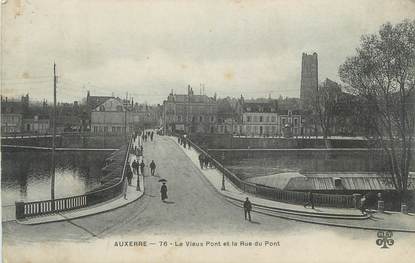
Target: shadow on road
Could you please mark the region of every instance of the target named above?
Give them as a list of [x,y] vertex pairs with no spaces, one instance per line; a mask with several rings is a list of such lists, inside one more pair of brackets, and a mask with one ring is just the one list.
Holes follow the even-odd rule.
[[256,221],[252,221],[254,220],[250,221],[248,221],[252,224],[262,224],[260,222]]

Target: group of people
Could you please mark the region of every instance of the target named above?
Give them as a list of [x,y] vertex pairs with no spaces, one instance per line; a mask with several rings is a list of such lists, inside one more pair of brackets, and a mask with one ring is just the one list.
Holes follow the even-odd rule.
[[178,139],[178,143],[185,148],[187,148],[187,146],[190,150],[191,146],[186,137],[186,135],[182,136],[179,136]]
[[142,136],[142,140],[145,142],[149,140],[152,141],[153,141],[154,135],[154,131],[147,131],[143,132]]
[[213,165],[210,158],[202,153],[198,156],[199,162],[201,169],[208,168],[213,168]]

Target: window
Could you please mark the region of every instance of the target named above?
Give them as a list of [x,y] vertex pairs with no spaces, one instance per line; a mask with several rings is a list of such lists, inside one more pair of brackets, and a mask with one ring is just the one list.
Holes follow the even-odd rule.
[[214,122],[214,116],[211,116],[211,122]]
[[117,105],[119,106],[116,106],[116,111],[121,112],[123,111],[123,109],[121,105]]
[[105,111],[105,108],[102,104],[99,108],[99,111]]
[[251,122],[251,116],[247,116],[247,122]]
[[286,123],[286,119],[284,118],[282,118],[282,124],[285,125]]
[[115,133],[116,131],[116,127],[112,127],[112,132]]
[[259,116],[259,122],[263,122],[263,116]]
[[181,122],[182,120],[182,116],[180,115],[178,115],[178,121]]
[[298,124],[298,118],[295,118],[294,121],[294,126],[297,126]]
[[275,122],[276,121],[276,117],[274,116],[271,117],[271,122]]
[[270,121],[270,117],[268,116],[266,116],[266,122],[269,122]]
[[203,116],[199,116],[199,122],[203,122]]

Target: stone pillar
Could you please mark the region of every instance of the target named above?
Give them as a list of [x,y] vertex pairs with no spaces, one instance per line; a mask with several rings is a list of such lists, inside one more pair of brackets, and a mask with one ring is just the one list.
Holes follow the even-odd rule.
[[25,217],[24,214],[24,202],[15,202],[16,219],[23,219]]

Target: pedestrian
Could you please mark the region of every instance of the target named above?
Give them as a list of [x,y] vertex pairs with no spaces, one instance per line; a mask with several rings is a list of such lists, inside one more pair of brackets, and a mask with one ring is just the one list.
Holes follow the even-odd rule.
[[163,183],[160,190],[161,194],[161,199],[164,203],[164,200],[168,198],[167,193],[167,187],[165,182],[163,182]]
[[179,135],[178,138],[178,144],[181,144],[181,139]]
[[252,209],[252,205],[251,202],[250,202],[248,197],[246,197],[246,199],[244,203],[244,212],[245,220],[247,220],[247,216],[250,222],[251,220],[251,215],[250,213]]
[[144,171],[145,165],[143,161],[143,159],[140,164],[141,175],[142,174],[144,177]]
[[186,140],[184,140],[183,142],[183,146],[186,150]]
[[366,212],[367,206],[367,197],[368,196],[364,195],[363,196],[360,200],[360,210],[362,214],[367,214],[367,210]]
[[132,178],[133,176],[130,165],[128,163],[125,168],[126,168],[126,176],[128,181],[128,185],[131,185]]
[[151,141],[153,141],[154,134],[153,130],[150,135]]
[[199,161],[201,169],[203,169],[203,166],[204,158],[203,154],[199,154],[199,158],[198,156],[199,160]]
[[308,200],[304,205],[305,209],[308,205],[311,205],[312,209],[314,209],[314,197],[312,192],[310,191],[308,194]]
[[149,166],[150,166],[151,174],[153,176],[154,176],[156,167],[156,165],[154,161],[155,160],[152,160]]
[[143,147],[144,146],[140,145],[140,151],[142,157],[143,155]]
[[132,164],[133,171],[138,175],[139,173],[139,164],[137,160],[138,159],[135,159]]

